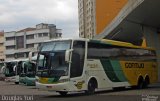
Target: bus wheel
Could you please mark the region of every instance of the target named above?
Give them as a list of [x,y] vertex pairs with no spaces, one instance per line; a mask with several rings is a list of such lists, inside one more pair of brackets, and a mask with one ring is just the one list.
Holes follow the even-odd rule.
[[97,81],[95,79],[91,79],[88,84],[88,90],[85,92],[88,94],[94,94],[95,92],[96,87],[97,89]]
[[61,91],[58,93],[62,96],[66,96],[68,92],[62,91]]
[[15,84],[19,84],[19,82],[15,82]]
[[145,79],[144,84],[143,82],[143,87],[146,88],[147,88],[150,83],[150,82],[148,75]]
[[140,77],[138,81],[137,89],[138,88],[139,89],[143,89],[144,85],[144,82],[143,77]]

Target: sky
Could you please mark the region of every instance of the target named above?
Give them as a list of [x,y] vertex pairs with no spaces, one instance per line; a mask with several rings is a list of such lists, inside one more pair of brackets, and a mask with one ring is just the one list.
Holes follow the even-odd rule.
[[29,27],[35,27],[36,24],[43,23],[55,24],[56,25],[58,29],[62,29],[63,37],[64,38],[76,37],[80,36],[78,34],[78,0],[0,0],[0,30],[4,30],[5,32],[12,31],[16,31]]

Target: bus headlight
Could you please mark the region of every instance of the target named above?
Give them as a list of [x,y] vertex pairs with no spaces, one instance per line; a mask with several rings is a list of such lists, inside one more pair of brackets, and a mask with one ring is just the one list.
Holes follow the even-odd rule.
[[39,82],[39,77],[36,76],[35,78],[35,82]]
[[63,79],[59,80],[59,83],[62,83],[70,81],[69,77],[68,79]]

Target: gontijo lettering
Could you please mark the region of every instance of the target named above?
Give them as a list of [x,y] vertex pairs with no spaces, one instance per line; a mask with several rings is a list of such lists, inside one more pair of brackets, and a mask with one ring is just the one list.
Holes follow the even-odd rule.
[[125,68],[144,68],[144,63],[125,63]]

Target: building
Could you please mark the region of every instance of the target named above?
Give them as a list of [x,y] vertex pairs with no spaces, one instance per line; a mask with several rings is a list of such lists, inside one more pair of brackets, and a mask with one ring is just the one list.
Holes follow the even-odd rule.
[[5,56],[4,51],[5,51],[4,42],[4,32],[2,30],[0,33],[0,62],[3,62],[5,60]]
[[37,47],[39,43],[43,42],[43,41],[52,39],[61,38],[62,36],[62,31],[61,29],[57,29],[55,25],[53,24],[46,24],[42,23],[35,26],[37,27],[34,28],[29,28],[23,29],[19,31],[17,31],[5,32],[4,37],[5,37],[5,41],[4,44],[6,48],[5,54],[6,56],[6,61],[12,60],[15,59],[23,58],[27,58],[30,51],[35,52],[37,51]]
[[79,36],[83,38],[93,38],[95,35],[95,0],[78,0],[78,4],[79,20]]
[[[156,49],[157,57],[158,64],[160,69],[160,46],[159,47],[160,39],[160,14],[157,12],[160,12],[159,5],[160,7],[160,0],[96,0],[94,6],[92,6],[95,12],[93,13],[95,16],[95,20],[91,21],[95,23],[94,27],[95,33],[93,34],[95,39],[104,39],[102,38],[115,40],[128,42],[145,47],[152,47]],[[87,4],[84,2],[89,0],[79,0],[79,21],[85,21],[82,23],[87,23],[86,9],[87,8],[82,6]],[[81,22],[79,22],[79,33],[80,37],[81,37],[89,38],[87,34],[89,33],[83,30],[88,27],[84,25],[86,24],[81,24]],[[159,74],[158,76],[160,82],[160,70],[159,68],[158,70]],[[81,28],[86,27],[83,29]],[[86,13],[81,13],[84,12]]]
[[119,12],[127,2],[129,0],[78,0],[78,4],[79,18],[79,36],[85,38],[92,38],[98,34],[100,34],[104,29],[107,25],[109,25],[112,20],[116,17]]

